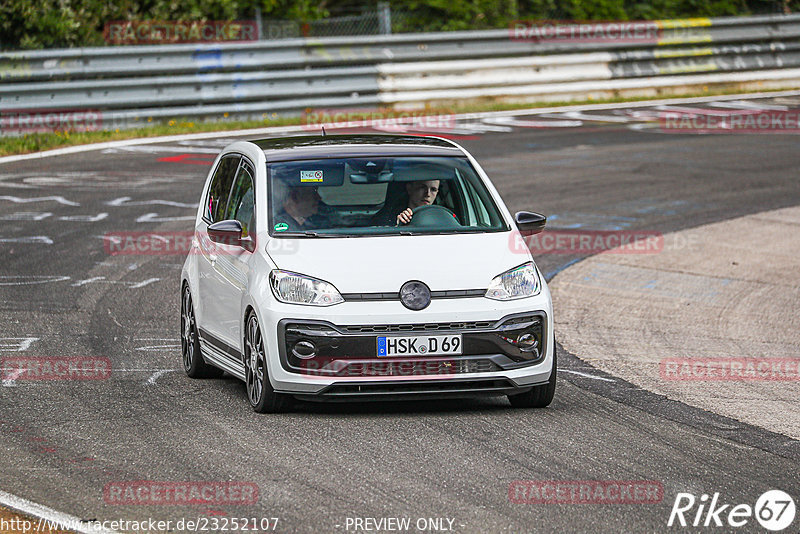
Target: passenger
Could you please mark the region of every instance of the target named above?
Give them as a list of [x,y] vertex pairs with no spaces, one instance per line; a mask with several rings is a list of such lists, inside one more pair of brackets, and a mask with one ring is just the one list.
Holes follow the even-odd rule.
[[273,227],[283,223],[287,224],[290,230],[309,230],[322,228],[328,226],[327,218],[319,213],[320,205],[320,197],[316,187],[300,187],[296,186],[290,188],[288,194],[281,207],[274,216]]
[[[411,222],[413,215],[413,209],[426,205],[432,205],[436,198],[439,191],[440,180],[430,180],[428,181],[420,181],[410,182],[406,184],[407,202],[403,202],[402,198],[398,201],[392,202],[388,199],[385,206],[374,215],[371,221],[374,226],[385,226],[407,224]],[[398,214],[397,210],[402,210]]]

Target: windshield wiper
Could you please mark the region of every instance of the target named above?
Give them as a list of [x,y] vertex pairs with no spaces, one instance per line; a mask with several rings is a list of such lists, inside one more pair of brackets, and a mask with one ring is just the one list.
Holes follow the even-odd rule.
[[316,237],[328,238],[345,237],[349,237],[353,234],[335,234],[321,233],[313,231],[304,231],[300,232],[282,232],[274,234],[273,237]]

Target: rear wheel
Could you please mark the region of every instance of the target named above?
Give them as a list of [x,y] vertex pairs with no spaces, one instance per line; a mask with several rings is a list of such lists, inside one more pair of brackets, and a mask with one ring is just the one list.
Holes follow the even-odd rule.
[[553,400],[556,387],[557,365],[556,349],[554,343],[553,352],[553,364],[551,374],[547,383],[542,385],[533,387],[531,390],[525,393],[514,395],[507,395],[512,406],[516,408],[543,408],[549,405]]
[[223,371],[206,363],[202,355],[200,347],[198,332],[192,301],[191,293],[188,286],[185,286],[182,296],[181,317],[181,343],[183,367],[187,375],[192,378],[216,378],[222,376]]
[[257,413],[276,413],[286,411],[290,406],[291,400],[288,395],[275,392],[269,380],[264,340],[257,317],[253,312],[246,321],[246,331],[244,351],[245,380],[249,403]]

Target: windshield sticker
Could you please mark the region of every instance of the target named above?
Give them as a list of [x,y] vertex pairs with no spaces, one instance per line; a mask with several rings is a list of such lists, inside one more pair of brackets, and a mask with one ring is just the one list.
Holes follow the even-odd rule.
[[323,182],[323,170],[310,171],[302,170],[300,172],[300,180],[302,183],[309,182]]
[[287,223],[278,223],[274,225],[274,230],[277,232],[282,232],[288,230],[289,226]]

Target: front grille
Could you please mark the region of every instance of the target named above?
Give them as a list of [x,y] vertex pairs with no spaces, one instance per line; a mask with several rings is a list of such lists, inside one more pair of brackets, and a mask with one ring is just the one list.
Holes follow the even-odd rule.
[[423,382],[399,382],[372,384],[335,384],[319,393],[324,397],[349,396],[385,396],[409,394],[438,394],[447,393],[456,394],[503,393],[516,390],[516,385],[505,379],[496,379],[492,380],[451,381],[439,380],[427,380]]
[[305,373],[312,375],[322,371],[325,375],[332,371],[333,376],[347,377],[392,376],[402,377],[426,375],[448,375],[470,373],[493,372],[501,369],[490,360],[486,359],[442,359],[438,360],[428,359],[429,360],[360,361],[350,362],[343,360],[334,360],[320,369],[316,361],[306,366]]
[[470,322],[435,323],[415,324],[369,325],[349,325],[340,327],[344,332],[356,334],[365,333],[417,332],[450,331],[477,330],[483,330],[491,328],[495,323],[492,321],[474,321]]

